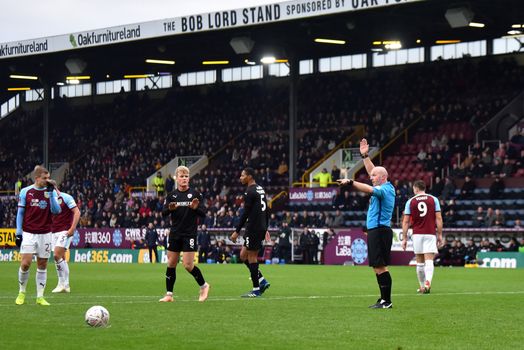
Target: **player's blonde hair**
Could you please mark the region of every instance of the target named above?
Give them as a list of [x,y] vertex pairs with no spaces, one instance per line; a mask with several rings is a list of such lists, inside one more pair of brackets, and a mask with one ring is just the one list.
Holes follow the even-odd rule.
[[175,178],[177,177],[179,173],[187,173],[189,175],[190,172],[188,167],[184,166],[178,166],[175,171]]
[[40,177],[44,174],[49,174],[49,171],[44,167],[40,165],[36,165],[33,171],[33,178],[36,179]]

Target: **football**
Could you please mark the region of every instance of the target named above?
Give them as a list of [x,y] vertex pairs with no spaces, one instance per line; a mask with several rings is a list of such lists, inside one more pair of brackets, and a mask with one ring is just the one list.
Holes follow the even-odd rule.
[[94,327],[104,327],[108,325],[110,315],[107,309],[102,306],[96,305],[98,306],[93,306],[86,311],[85,316],[85,321],[89,326]]

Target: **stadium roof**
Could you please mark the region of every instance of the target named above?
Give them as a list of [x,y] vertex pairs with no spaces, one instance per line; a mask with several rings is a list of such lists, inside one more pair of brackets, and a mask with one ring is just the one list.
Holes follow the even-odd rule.
[[[522,0],[480,0],[470,1],[432,0],[421,1],[405,0],[396,5],[364,9],[365,4],[396,2],[392,0],[345,0],[345,4],[358,4],[364,10],[339,12],[317,16],[303,16],[296,20],[278,21],[256,25],[236,26],[228,29],[162,36],[156,38],[33,55],[0,59],[0,102],[5,101],[13,92],[7,92],[8,87],[23,86],[40,89],[43,80],[51,85],[65,81],[65,77],[71,75],[64,63],[69,59],[80,59],[87,64],[81,75],[89,75],[93,81],[122,79],[125,74],[139,74],[164,72],[179,73],[220,68],[227,66],[202,66],[202,60],[227,60],[229,67],[244,66],[246,58],[257,63],[262,56],[270,54],[285,59],[293,55],[300,59],[305,59],[370,52],[374,41],[399,40],[404,48],[436,45],[435,40],[451,40],[472,41],[503,37],[516,24],[524,24],[524,4]],[[462,8],[457,17],[467,17],[468,11],[472,16],[471,21],[485,24],[483,28],[467,26],[453,29],[445,16],[446,11],[453,8]],[[236,54],[230,44],[231,39],[237,37],[249,37],[255,45],[249,54]],[[342,0],[330,0],[316,1],[297,0],[280,4],[282,15],[289,10],[285,5],[295,3],[333,7]],[[344,45],[321,44],[314,42],[315,38],[337,39],[347,41]],[[145,63],[146,58],[174,60],[175,65],[160,65]],[[38,76],[40,80],[30,81],[13,80],[8,77],[13,74]],[[78,40],[70,36],[78,46]]]

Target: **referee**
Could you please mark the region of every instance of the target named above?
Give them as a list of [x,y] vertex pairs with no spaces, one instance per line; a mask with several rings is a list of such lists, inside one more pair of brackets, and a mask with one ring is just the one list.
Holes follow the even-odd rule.
[[390,262],[390,256],[393,233],[390,226],[395,202],[395,189],[392,184],[388,181],[388,173],[384,167],[375,167],[369,157],[369,146],[366,139],[362,139],[360,143],[360,152],[364,162],[366,170],[370,177],[373,187],[353,180],[343,179],[337,181],[342,185],[352,186],[358,191],[370,194],[371,198],[368,210],[366,223],[368,238],[368,258],[369,264],[374,270],[380,290],[381,297],[369,308],[383,309],[392,308],[391,295],[392,279],[387,267]]

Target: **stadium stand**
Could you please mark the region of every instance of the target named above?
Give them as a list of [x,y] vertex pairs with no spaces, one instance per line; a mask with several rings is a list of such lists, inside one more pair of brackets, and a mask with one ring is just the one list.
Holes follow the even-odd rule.
[[[270,95],[257,83],[238,83],[227,90],[212,87],[173,89],[161,100],[153,100],[147,93],[120,93],[112,104],[85,107],[73,104],[65,98],[57,100],[55,107],[57,117],[52,120],[50,150],[54,160],[71,162],[71,167],[61,187],[76,197],[82,212],[81,227],[144,225],[151,221],[160,226],[166,224],[159,215],[159,200],[152,198],[129,198],[129,187],[144,185],[146,177],[177,155],[207,154],[212,157],[210,166],[193,179],[193,185],[206,194],[209,212],[208,227],[232,227],[243,209],[239,195],[243,190],[238,181],[239,171],[247,165],[255,167],[261,183],[271,195],[287,187],[288,172],[279,168],[282,163],[287,164],[287,133],[285,91],[276,84]],[[522,69],[511,61],[475,60],[466,59],[452,63],[444,62],[394,69],[380,69],[367,73],[333,74],[315,75],[302,79],[298,125],[299,147],[297,166],[300,175],[348,135],[356,124],[367,124],[367,136],[371,144],[384,145],[403,132],[411,122],[419,120],[409,132],[409,141],[387,152],[384,161],[397,188],[399,209],[411,194],[409,182],[421,178],[441,192],[445,212],[452,210],[456,226],[472,226],[470,201],[480,200],[486,189],[474,189],[471,199],[462,198],[459,189],[446,190],[445,181],[457,186],[466,173],[474,177],[497,175],[505,178],[522,175],[522,136],[495,149],[473,142],[475,127],[483,124],[510,100],[522,87]],[[1,126],[7,131],[25,127],[31,137],[22,139],[15,134],[3,145],[2,186],[8,190],[21,175],[29,173],[34,164],[40,162],[38,135],[41,112],[36,110],[10,119]],[[330,205],[289,206],[274,216],[276,224],[300,211],[303,219],[290,221],[290,226],[329,226],[334,221],[343,226],[364,226],[367,197],[352,193],[340,193]],[[484,206],[505,211],[505,225],[511,226],[523,213],[508,196],[519,190],[507,188],[502,192],[506,202],[485,202]],[[14,224],[14,204],[6,201],[5,223]],[[499,169],[497,162],[505,163],[505,170]],[[489,169],[483,173],[477,169],[483,166]],[[452,209],[448,205],[449,200],[455,201]]]

